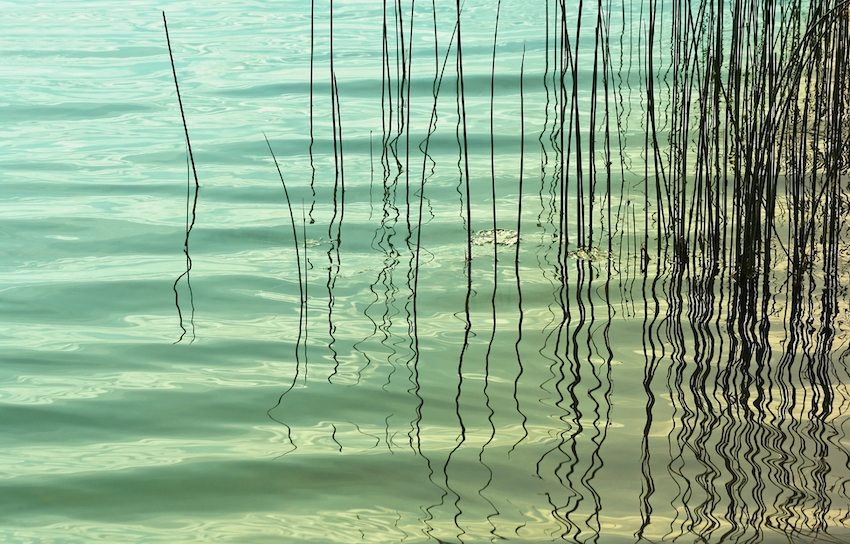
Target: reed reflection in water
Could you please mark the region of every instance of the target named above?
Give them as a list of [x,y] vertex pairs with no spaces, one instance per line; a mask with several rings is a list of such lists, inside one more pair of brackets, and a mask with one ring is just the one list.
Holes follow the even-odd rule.
[[[350,484],[384,486],[386,515],[394,520],[384,539],[465,542],[500,539],[530,541],[840,542],[850,534],[850,455],[844,430],[847,395],[846,297],[848,128],[848,2],[683,3],[679,2],[581,3],[576,6],[548,1],[522,31],[501,32],[523,10],[517,6],[442,6],[400,1],[381,6],[380,85],[372,119],[344,91],[361,81],[338,61],[352,39],[352,12],[310,6],[309,150],[285,156],[271,126],[262,128],[284,190],[299,294],[295,348],[294,371],[267,413],[289,437],[276,462],[286,463],[300,455],[347,455],[344,466],[375,479]],[[197,195],[196,173],[187,204],[185,289],[191,295],[189,241]],[[358,515],[345,523],[367,540],[378,538]],[[543,43],[532,60],[523,38]],[[482,46],[482,25],[490,25],[492,41]],[[640,352],[644,368],[623,363]],[[174,283],[181,320],[187,311]],[[187,148],[192,117],[184,115]],[[641,383],[643,403],[631,403]]]

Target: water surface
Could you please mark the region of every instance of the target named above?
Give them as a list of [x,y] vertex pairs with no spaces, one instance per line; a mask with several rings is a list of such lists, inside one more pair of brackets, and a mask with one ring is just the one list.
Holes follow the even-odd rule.
[[[726,315],[738,302],[728,274],[708,285],[674,267],[651,232],[659,220],[647,196],[656,176],[647,148],[646,80],[655,80],[660,111],[669,106],[670,27],[661,16],[650,48],[643,2],[607,9],[607,60],[597,57],[597,6],[572,7],[562,21],[554,5],[502,2],[494,57],[495,3],[466,1],[461,18],[463,87],[457,61],[456,6],[392,4],[346,0],[329,3],[271,2],[86,2],[0,3],[0,162],[0,263],[0,412],[5,436],[0,454],[0,534],[5,542],[552,542],[838,542],[848,537],[850,459],[845,432],[848,376],[843,318],[809,322],[802,338],[787,324],[800,318],[778,294],[759,334],[726,326]],[[166,41],[161,9],[165,9],[199,186],[197,201]],[[518,235],[495,247],[482,232],[495,227]],[[561,23],[568,31],[571,58],[555,52]],[[290,209],[264,135],[274,150],[287,186]],[[562,91],[555,65],[570,65]]]

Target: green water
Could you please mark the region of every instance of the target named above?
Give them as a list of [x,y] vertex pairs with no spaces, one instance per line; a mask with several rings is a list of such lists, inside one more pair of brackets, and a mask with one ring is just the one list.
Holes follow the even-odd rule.
[[[726,329],[721,316],[730,291],[722,286],[676,299],[675,279],[656,258],[643,270],[646,117],[639,85],[646,35],[641,1],[611,8],[609,78],[618,106],[580,131],[586,147],[594,132],[600,149],[562,197],[557,186],[559,145],[555,130],[554,5],[547,42],[546,4],[502,2],[493,81],[494,2],[466,2],[462,17],[467,145],[462,145],[453,4],[437,4],[436,27],[432,5],[404,3],[401,23],[388,5],[388,54],[383,53],[383,5],[351,0],[334,2],[333,64],[338,88],[331,94],[329,4],[316,5],[312,107],[310,91],[311,15],[309,2],[90,2],[0,3],[0,362],[0,419],[0,535],[4,542],[554,542],[841,542],[850,537],[850,452],[843,427],[848,399],[843,320],[828,350],[816,341],[817,322],[798,350],[791,350],[782,307],[773,313],[769,345],[759,344]],[[593,78],[596,6],[585,5],[576,80],[581,120],[591,123]],[[194,187],[160,10],[165,9],[199,185],[195,222],[187,238]],[[410,99],[401,93],[399,38],[413,21]],[[467,234],[491,228],[519,230],[519,245],[467,244]],[[605,126],[622,147],[611,189],[603,172]],[[263,134],[269,138],[288,188],[298,239],[293,239],[289,208]],[[434,129],[423,155],[434,106],[434,88],[448,50]],[[669,63],[660,47],[654,77],[663,82]],[[338,96],[339,146],[335,155],[333,97]],[[668,27],[658,26],[656,40],[669,40]],[[565,25],[575,34],[578,10]],[[399,111],[411,116],[399,131]]]

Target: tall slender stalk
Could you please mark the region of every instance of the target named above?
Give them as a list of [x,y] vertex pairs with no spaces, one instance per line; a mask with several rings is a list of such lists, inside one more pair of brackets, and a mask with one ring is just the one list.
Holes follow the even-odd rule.
[[187,210],[185,234],[183,251],[186,258],[186,270],[176,278],[173,287],[178,314],[179,323],[182,333],[175,343],[179,343],[188,332],[184,325],[182,312],[180,308],[177,287],[179,281],[185,276],[189,292],[191,309],[190,320],[192,335],[192,343],[195,339],[194,311],[195,312],[193,291],[191,287],[190,274],[192,267],[192,262],[189,252],[189,242],[190,234],[195,224],[196,219],[199,185],[189,134],[177,77],[167,24],[165,11],[162,11],[163,23],[166,36],[173,77],[181,115],[191,171],[194,179],[194,194],[192,195],[191,186],[187,187]]
[[494,114],[495,92],[496,54],[501,0],[498,0],[496,8],[496,15],[494,29],[490,81],[490,109],[489,113],[490,129],[490,166],[491,188],[492,217],[494,270],[493,283],[494,281],[493,296],[493,303],[495,306],[495,301],[498,271],[498,254],[497,221],[496,181],[495,160],[495,141]]

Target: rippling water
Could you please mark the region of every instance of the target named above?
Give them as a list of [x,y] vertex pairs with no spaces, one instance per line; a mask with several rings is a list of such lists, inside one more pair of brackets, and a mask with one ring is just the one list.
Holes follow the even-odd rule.
[[[597,5],[571,8],[563,22],[573,41],[569,60],[551,52],[561,23],[553,4],[502,1],[494,61],[495,2],[467,1],[462,13],[463,91],[459,88],[455,4],[396,5],[352,0],[333,2],[333,37],[328,3],[277,1],[172,2],[164,6],[199,185],[193,221],[193,183],[160,7],[143,2],[0,2],[0,255],[0,418],[0,533],[4,542],[550,542],[817,542],[850,539],[850,451],[844,427],[848,401],[844,320],[808,321],[801,337],[788,323],[801,318],[775,297],[768,330],[753,334],[725,326],[730,284],[703,284],[670,272],[643,235],[657,220],[647,210],[646,97],[638,82],[654,78],[662,111],[670,52],[648,49],[645,1],[608,9],[608,59],[595,58]],[[571,145],[585,145],[585,174],[560,191],[555,63],[573,65],[578,126]],[[292,218],[264,133],[280,164],[294,214]],[[510,230],[498,246],[485,231],[495,228]],[[669,40],[670,27],[661,20],[654,39]],[[624,165],[610,178],[610,161]]]

